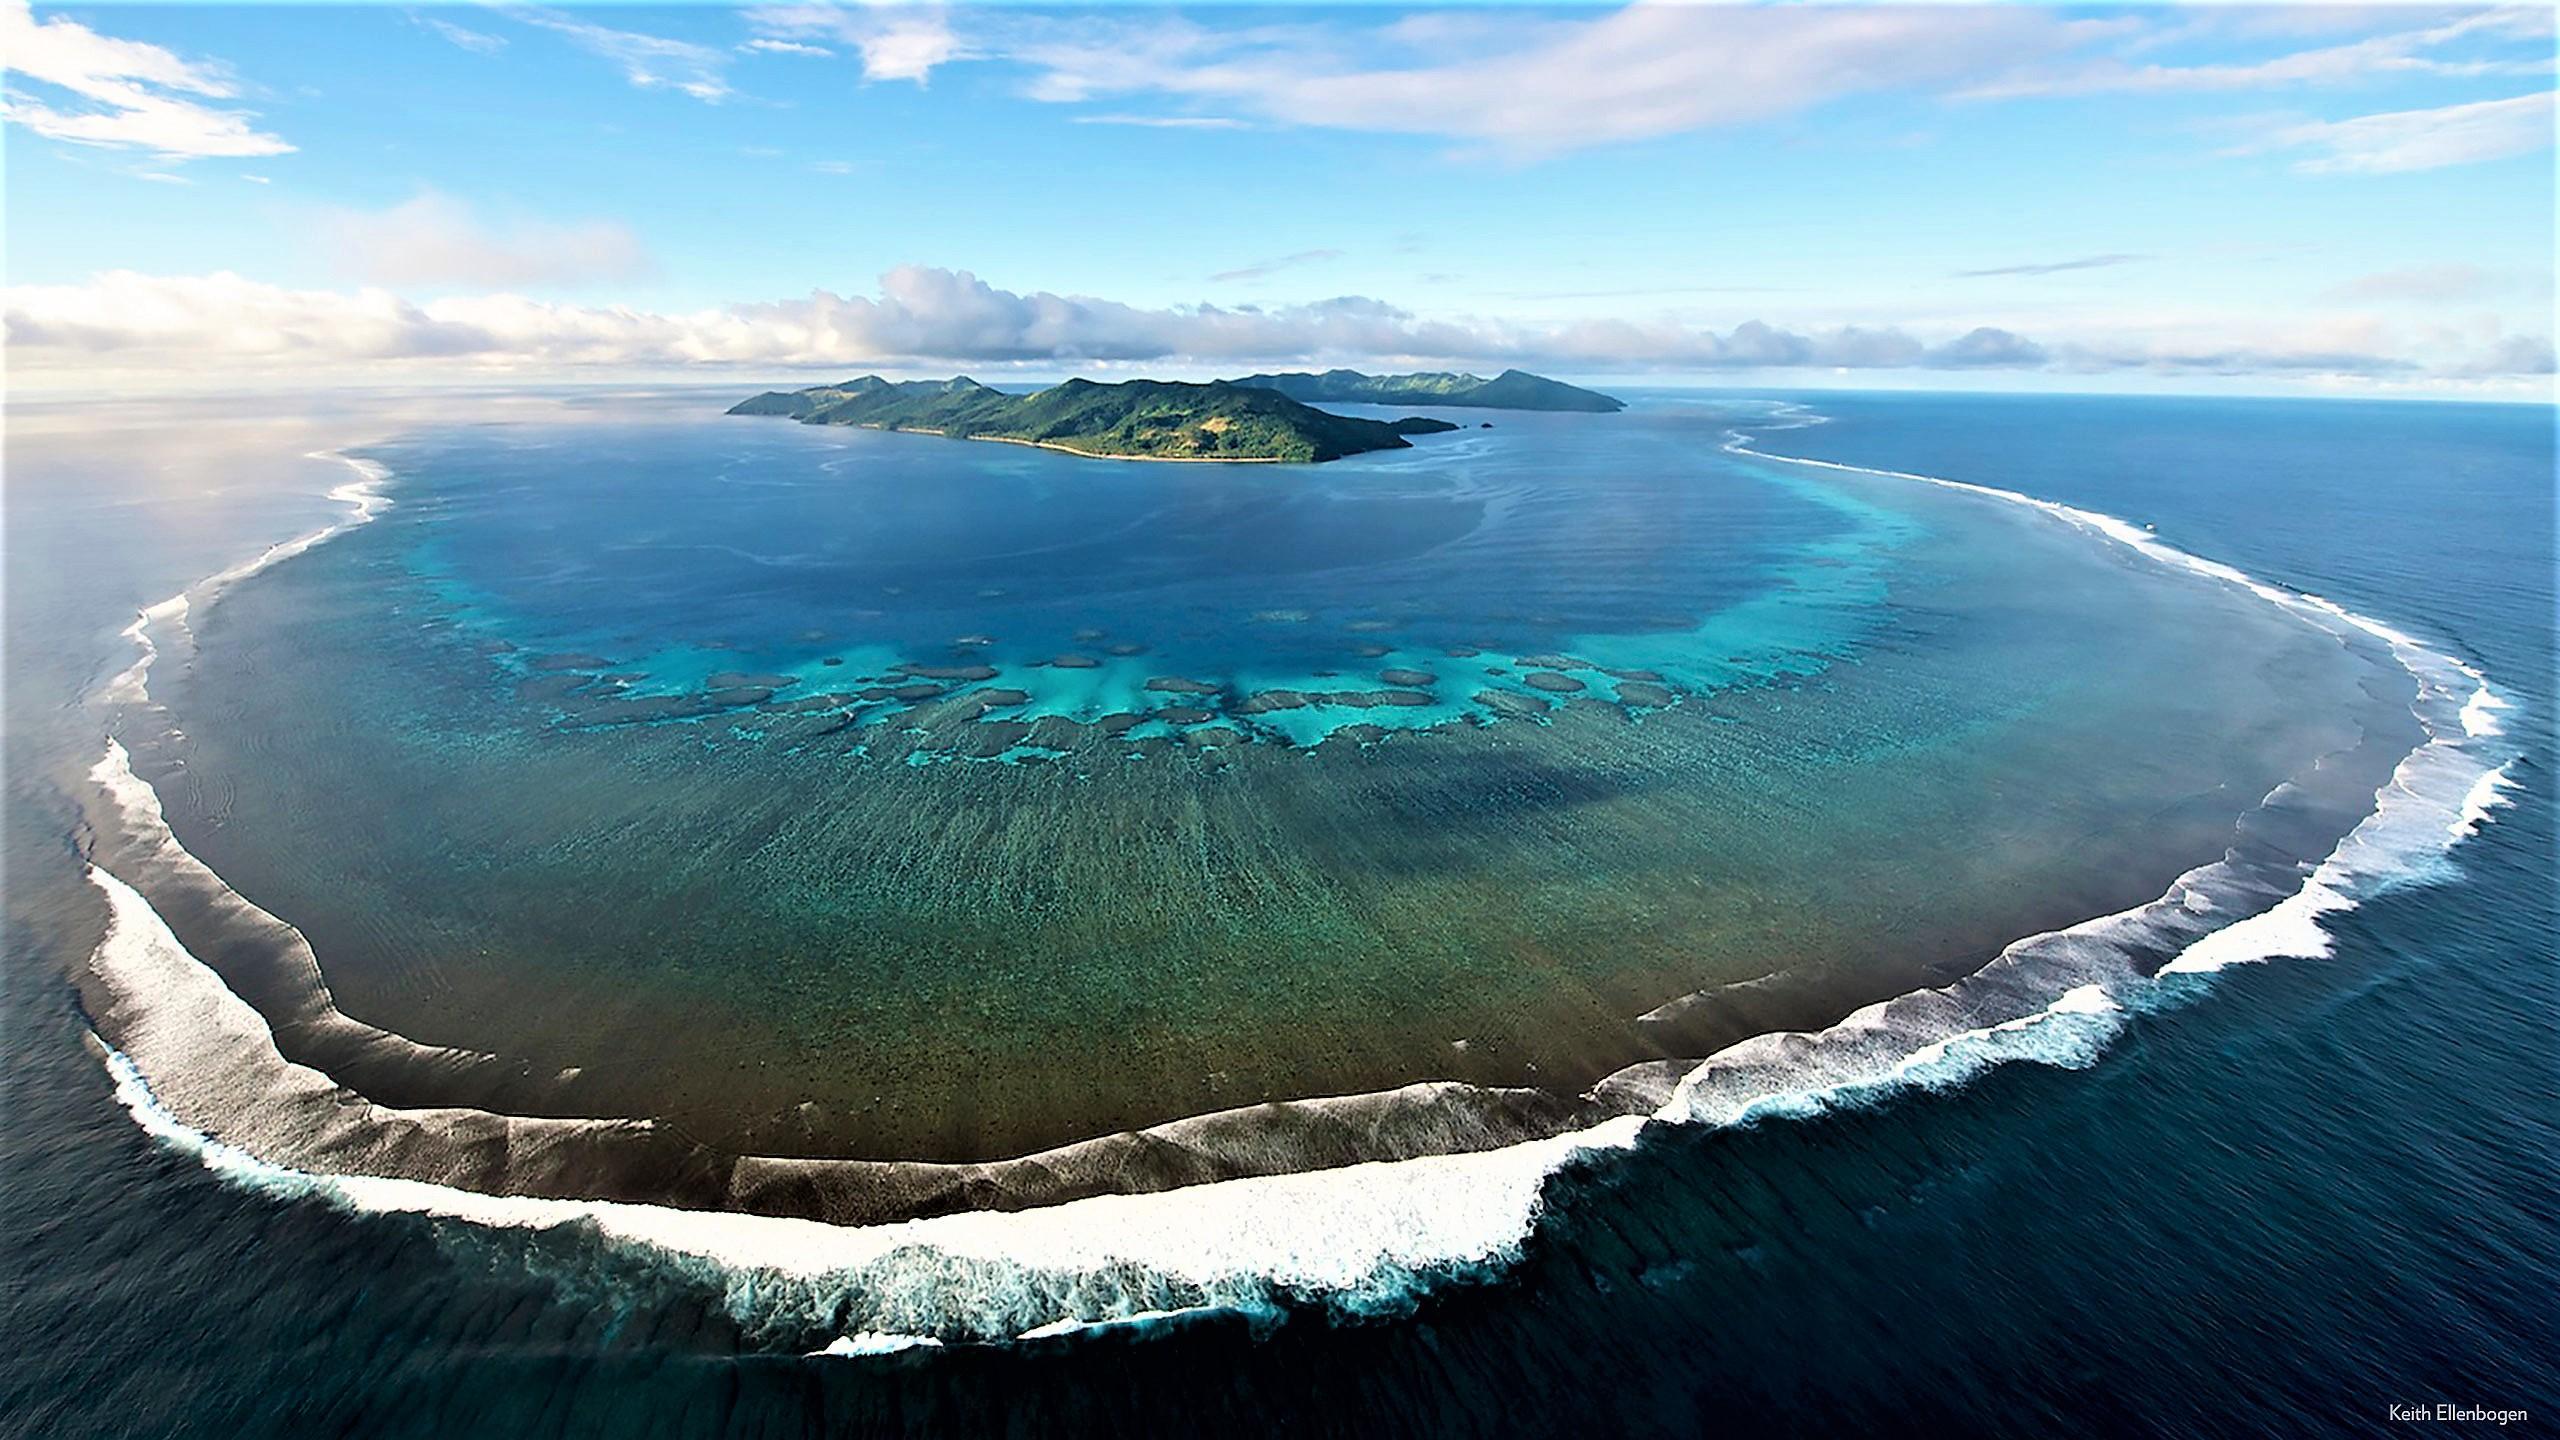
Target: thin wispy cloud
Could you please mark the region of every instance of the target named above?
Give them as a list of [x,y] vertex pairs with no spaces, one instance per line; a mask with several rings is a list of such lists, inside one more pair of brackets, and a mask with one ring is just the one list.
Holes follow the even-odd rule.
[[1311,249],[1257,261],[1241,267],[1215,273],[1208,277],[1212,282],[1227,283],[1260,279],[1282,271],[1340,258],[1345,253],[1337,249]]
[[1121,113],[1082,114],[1069,117],[1073,123],[1082,124],[1182,130],[1238,130],[1250,128],[1246,122],[1227,117],[1150,115]]
[[2310,151],[2294,167],[2307,173],[2384,174],[2427,170],[2499,160],[2552,148],[2555,94],[2541,91],[2512,98],[2282,126],[2239,151],[2286,150]]
[[[1167,113],[1125,107],[1075,118],[1082,123],[1208,129],[1255,123],[1435,137],[1516,159],[1789,117],[1861,96],[1903,93],[1987,100],[2117,93],[2240,93],[2408,78],[2464,78],[2551,73],[2551,11],[2532,5],[2473,11],[2412,25],[2406,11],[2335,9],[2314,15],[2098,15],[2024,6],[1729,6],[1643,0],[1600,14],[1430,12],[1374,22],[1335,11],[1304,20],[1207,23],[1169,14],[967,12],[964,33],[944,10],[890,5],[788,7],[751,13],[770,32],[864,37],[885,25],[913,25],[929,38],[916,72],[964,59],[998,59],[1031,71],[1025,94],[1055,104],[1164,100]],[[2218,58],[2185,64],[2144,57],[2237,35],[2255,47],[2304,37],[2332,41],[2241,61]],[[2397,21],[2396,29],[2339,42],[2334,34]],[[866,50],[867,75],[891,72]]]
[[1590,19],[1427,15],[1381,25],[1310,24],[1209,27],[1175,17],[1011,19],[1000,27],[1004,57],[1035,70],[1028,94],[1052,103],[1083,103],[1113,97],[1160,96],[1290,125],[1438,136],[1524,157],[1779,117],[1854,95],[1943,88],[2070,48],[2118,26],[2019,7],[1947,8],[1750,7],[1639,3]]
[[1954,278],[2028,277],[2119,266],[2148,261],[2154,256],[2134,253],[2109,253],[2048,262],[2024,263],[1988,268],[1951,271]]
[[836,52],[823,46],[772,38],[755,38],[742,43],[738,48],[746,52],[821,58],[832,58]]
[[[1788,293],[1782,287],[1735,285],[1699,285],[1695,286],[1666,286],[1576,290],[1538,290],[1501,292],[1504,299],[1548,301],[1557,300],[1649,298],[1709,294],[1761,294]],[[1420,278],[1427,280],[1453,278],[1445,275],[1427,275]]]
[[634,87],[645,89],[671,89],[707,103],[719,103],[733,94],[725,76],[730,52],[696,43],[600,25],[566,12],[518,7],[505,12],[520,21],[560,34],[576,45],[615,64]]
[[1996,79],[1963,91],[1964,98],[1989,99],[2110,93],[2231,92],[2305,86],[2339,85],[2393,76],[2472,77],[2551,73],[2552,62],[2546,45],[2535,55],[2437,54],[2466,40],[2548,40],[2552,32],[2551,11],[2540,7],[2515,7],[2476,12],[2436,25],[2392,32],[2356,41],[2295,51],[2257,61],[2177,64],[2098,60],[2071,69],[2024,73]]
[[[205,103],[237,99],[239,90],[226,68],[215,62],[184,58],[160,46],[108,36],[61,15],[37,23],[26,0],[0,0],[0,71],[12,78],[0,103],[0,117],[45,138],[95,147],[148,151],[169,160],[290,154],[297,147],[254,126],[251,112]],[[171,178],[155,171],[143,178]]]
[[478,54],[493,54],[507,48],[508,41],[502,36],[468,28],[434,16],[411,15],[413,23],[459,48]]

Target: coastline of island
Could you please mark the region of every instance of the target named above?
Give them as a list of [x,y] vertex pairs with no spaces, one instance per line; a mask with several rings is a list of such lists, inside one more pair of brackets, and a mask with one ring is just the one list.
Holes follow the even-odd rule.
[[[1003,443],[1059,452],[1083,458],[1127,461],[1145,463],[1209,464],[1278,464],[1289,462],[1277,456],[1224,457],[1123,454],[1080,449],[1063,443],[993,435],[970,435],[959,438],[994,443]],[[942,434],[942,432],[918,430],[910,433]],[[868,426],[863,428],[888,429],[892,427]]]
[[831,424],[935,434],[948,438],[1005,440],[1092,458],[1238,462],[1322,462],[1371,451],[1409,448],[1408,435],[1456,431],[1454,422],[1414,416],[1391,421],[1339,415],[1310,407],[1272,390],[1217,382],[1197,383],[1133,380],[1108,385],[1076,378],[1029,394],[1009,394],[964,377],[897,382],[866,375],[853,381],[786,392],[766,392],[731,407],[728,414],[790,418],[806,424]]
[[1616,399],[1512,370],[1492,382],[1457,373],[1375,377],[1337,370],[1322,376],[1261,376],[1196,383],[1138,379],[1106,384],[1078,378],[1022,395],[999,391],[967,377],[893,382],[872,374],[842,383],[758,394],[729,408],[730,414],[1019,444],[1087,458],[1206,463],[1320,463],[1370,451],[1410,448],[1410,437],[1465,429],[1454,421],[1418,415],[1383,421],[1318,409],[1286,390],[1299,380],[1324,381],[1342,403],[1401,403],[1602,412],[1622,407]]
[[1615,413],[1626,407],[1619,398],[1516,369],[1507,369],[1490,380],[1466,372],[1425,372],[1379,375],[1341,368],[1321,372],[1290,372],[1247,375],[1228,383],[1272,390],[1304,403],[1347,403],[1505,409],[1552,412]]

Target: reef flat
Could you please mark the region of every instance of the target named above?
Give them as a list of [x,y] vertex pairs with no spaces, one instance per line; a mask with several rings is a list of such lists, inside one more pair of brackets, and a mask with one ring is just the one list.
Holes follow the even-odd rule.
[[[1017,447],[914,446],[852,427],[649,426],[431,432],[372,449],[399,499],[381,518],[236,586],[188,620],[196,652],[153,682],[173,724],[130,724],[133,773],[166,810],[99,824],[101,855],[273,1030],[275,1053],[387,1108],[463,1107],[520,1122],[386,1142],[372,1121],[324,1128],[316,1155],[509,1189],[868,1219],[1497,1146],[1652,1110],[1702,1055],[1970,975],[2015,937],[2145,901],[2234,842],[2235,796],[2285,795],[2287,838],[2341,823],[2405,744],[2373,662],[2243,594],[2149,567],[2091,564],[2092,539],[2019,506],[1876,478],[1801,476],[1728,455],[1680,417],[1537,416],[1433,450],[1365,455],[1319,472],[1113,470]],[[223,1067],[193,1090],[195,1035],[151,1025],[147,967],[99,976],[91,1004],[184,1113],[203,1119],[254,1083]]]

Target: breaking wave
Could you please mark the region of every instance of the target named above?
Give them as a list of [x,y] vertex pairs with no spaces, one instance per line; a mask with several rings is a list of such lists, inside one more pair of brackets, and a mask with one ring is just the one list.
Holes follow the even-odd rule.
[[161,654],[160,632],[175,629],[183,639],[192,610],[211,604],[224,590],[285,560],[298,556],[350,529],[373,520],[393,503],[387,492],[390,473],[382,464],[334,451],[316,451],[303,458],[341,463],[354,472],[356,478],[329,489],[326,498],[346,507],[346,513],[334,522],[271,546],[252,559],[211,575],[173,596],[144,608],[121,633],[140,652],[131,664],[93,691],[94,700],[105,707],[127,707],[149,702],[148,675]]

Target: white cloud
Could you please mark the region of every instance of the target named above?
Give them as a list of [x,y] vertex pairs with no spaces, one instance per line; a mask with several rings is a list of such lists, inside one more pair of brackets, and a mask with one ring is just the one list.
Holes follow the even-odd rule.
[[[849,5],[811,4],[769,6],[748,11],[747,19],[764,37],[747,43],[762,48],[778,48],[794,43],[778,37],[818,37],[853,47],[861,57],[866,80],[904,80],[924,85],[937,67],[978,54],[953,31],[947,10],[939,4],[904,4],[886,0],[882,3]],[[796,49],[815,51],[820,47],[797,44]]]
[[2547,338],[2518,335],[2496,341],[2458,373],[2470,376],[2490,377],[2512,375],[2551,375],[2559,370],[2552,341]]
[[394,286],[460,285],[494,287],[587,284],[643,276],[653,268],[639,237],[620,223],[593,221],[570,225],[523,222],[494,227],[481,221],[463,203],[429,191],[390,209],[377,212],[343,210],[327,215],[319,228],[338,268],[361,281]]
[[[2335,85],[2394,75],[2461,77],[2548,73],[2552,64],[2546,43],[2533,55],[2450,57],[2429,53],[2469,39],[2548,39],[2551,33],[2550,11],[2531,6],[2475,11],[2440,24],[2243,63],[2161,64],[2132,65],[2119,61],[2104,61],[2065,71],[2030,72],[1996,79],[1963,92],[1969,99],[2124,92],[2237,91],[2301,85]],[[2388,16],[2393,12],[2377,9],[2354,13]]]
[[80,286],[12,287],[7,293],[8,343],[14,360],[29,354],[64,360],[120,354],[165,355],[175,364],[192,349],[204,360],[234,360],[246,357],[293,358],[324,365],[356,360],[466,353],[483,345],[484,338],[437,322],[415,306],[379,289],[350,294],[285,290],[227,273],[187,277],[157,277],[109,271]]
[[2427,351],[2363,316],[2290,331],[2189,325],[2035,339],[1998,326],[1951,327],[1934,340],[1889,325],[1794,330],[1754,320],[1720,331],[1670,322],[1599,318],[1530,324],[1483,318],[1430,319],[1374,299],[1351,297],[1275,307],[1197,305],[1149,308],[1089,297],[1004,291],[963,272],[910,265],[883,275],[877,295],[848,297],[822,290],[794,300],[726,305],[682,314],[556,304],[503,293],[411,301],[379,287],[351,292],[292,290],[225,274],[176,278],[110,271],[79,285],[14,287],[5,296],[11,363],[30,376],[118,373],[343,373],[356,366],[552,374],[583,369],[769,371],[950,364],[1207,370],[1343,360],[1379,367],[1530,365],[1588,372],[1825,369],[2022,369],[2386,377],[2535,375],[2548,369],[2549,339],[2488,331],[2439,337]]
[[2317,152],[2297,161],[2296,169],[2314,173],[2393,173],[2426,170],[2512,157],[2552,147],[2555,94],[2544,91],[2506,99],[2282,126],[2242,150],[2301,149]]
[[526,8],[507,12],[520,20],[560,34],[618,66],[632,85],[645,89],[669,88],[707,103],[718,103],[733,94],[724,75],[729,53],[709,46],[599,25],[563,12]]
[[[769,34],[827,38],[862,47],[868,77],[918,79],[955,59],[998,58],[1031,71],[1025,93],[1048,103],[1161,100],[1163,113],[1135,107],[1073,117],[1082,123],[1228,130],[1258,123],[1433,136],[1517,158],[1788,116],[1853,96],[1900,92],[1984,98],[2111,92],[2236,92],[2407,76],[2464,77],[2550,73],[2551,11],[2535,6],[2440,12],[2421,25],[2407,11],[2349,7],[2096,15],[2029,6],[1721,5],[1641,0],[1604,13],[1430,11],[1393,20],[1225,18],[1202,24],[1171,13],[971,11],[964,38],[939,5],[789,5],[750,12],[750,22]],[[2221,53],[2390,25],[2387,32],[2238,62],[2166,63],[2141,58],[2208,41]]]
[[961,55],[960,44],[939,12],[928,15],[903,16],[859,42],[867,78],[879,80],[901,79],[924,83],[933,69]]
[[1073,123],[1168,129],[1235,130],[1250,128],[1244,122],[1230,118],[1207,116],[1156,116],[1120,113],[1102,113],[1071,116]]
[[2119,22],[2078,20],[2024,7],[1900,8],[1691,6],[1644,0],[1597,18],[1538,19],[1433,14],[1361,30],[1309,24],[1206,28],[1167,15],[1112,21],[1088,14],[1048,21],[1018,16],[1005,34],[1004,54],[1036,69],[1032,97],[1065,104],[1112,96],[1157,95],[1244,112],[1279,123],[1448,137],[1526,156],[1783,116],[1850,95],[1936,87],[2001,71],[2121,28]]
[[433,16],[412,16],[413,20],[422,27],[457,47],[479,54],[491,54],[504,49],[508,43],[503,37],[467,28]]
[[2466,264],[2442,264],[2409,267],[2359,276],[2326,292],[2328,298],[2357,302],[2394,301],[2437,303],[2479,299],[2501,289],[2497,279],[2477,266]]
[[10,75],[69,93],[72,106],[29,97],[23,84],[9,85],[0,116],[48,138],[93,146],[148,150],[170,159],[267,156],[291,153],[295,146],[252,127],[248,112],[207,105],[202,101],[236,99],[238,89],[222,66],[183,58],[160,46],[102,35],[67,17],[55,16],[37,24],[27,0],[0,0],[0,65]]
[[755,38],[742,43],[738,48],[748,52],[824,58],[832,58],[835,52],[825,47],[786,40],[767,38]]

